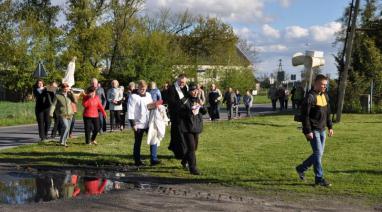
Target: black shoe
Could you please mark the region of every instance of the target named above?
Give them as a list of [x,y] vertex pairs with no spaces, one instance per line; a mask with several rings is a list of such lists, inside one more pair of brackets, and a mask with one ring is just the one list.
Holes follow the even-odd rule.
[[181,163],[181,164],[183,168],[184,169],[188,170],[188,164],[186,160],[182,160]]
[[200,172],[196,169],[192,169],[191,171],[190,169],[190,174],[195,175],[200,175]]
[[153,160],[155,161],[151,161],[150,164],[152,166],[154,166],[159,164],[162,162],[159,160]]
[[139,161],[135,161],[135,166],[145,166],[145,165],[140,159]]
[[298,175],[300,179],[301,180],[305,180],[305,175],[303,171],[300,171],[299,166],[298,166],[295,168]]
[[322,180],[316,180],[315,182],[315,186],[332,187],[331,186],[333,185],[324,179],[320,179]]

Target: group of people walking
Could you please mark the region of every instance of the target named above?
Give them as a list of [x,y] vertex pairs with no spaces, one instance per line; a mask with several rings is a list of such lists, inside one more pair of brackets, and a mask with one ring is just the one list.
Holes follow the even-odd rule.
[[[136,86],[134,82],[130,82],[126,90],[115,79],[111,83],[111,87],[106,94],[96,79],[92,79],[90,85],[85,92],[75,95],[68,83],[62,83],[58,89],[56,82],[52,82],[49,86],[44,86],[43,80],[37,80],[34,92],[36,99],[36,116],[41,140],[47,139],[50,126],[50,120],[54,119],[55,125],[52,131],[52,136],[56,127],[60,134],[60,144],[67,147],[67,140],[71,132],[77,107],[78,99],[82,96],[83,115],[85,134],[85,143],[91,145],[97,145],[96,139],[97,134],[106,130],[107,107],[110,111],[110,120],[111,130],[124,129],[126,116],[134,134],[134,141],[133,150],[134,162],[137,167],[145,165],[141,158],[141,147],[143,136],[147,132],[150,149],[150,164],[154,166],[161,163],[157,154],[160,143],[164,136],[169,119],[171,123],[171,137],[169,147],[184,168],[194,175],[199,175],[200,173],[197,167],[196,153],[199,143],[199,136],[203,129],[203,115],[209,113],[212,121],[220,118],[219,111],[219,102],[226,103],[229,119],[238,114],[237,107],[242,99],[247,111],[249,117],[253,99],[249,90],[242,98],[239,92],[229,87],[223,96],[215,84],[211,84],[211,89],[206,98],[203,88],[199,84],[189,83],[186,75],[180,74],[173,84],[166,83],[161,91],[157,88],[155,82],[150,82],[150,88],[144,80],[140,80]],[[326,135],[325,127],[329,127],[329,136],[333,135],[332,123],[329,116],[330,114],[329,99],[326,93],[327,77],[318,74],[313,87],[304,98],[304,90],[300,87],[291,90],[293,106],[301,109],[303,132],[306,138],[311,144],[313,154],[301,164],[295,168],[301,180],[305,180],[305,172],[310,166],[314,167],[315,185],[328,186],[332,185],[323,176],[323,170],[321,160],[324,150]],[[289,93],[283,86],[276,90],[273,86],[269,92],[274,108],[276,97],[280,102],[280,110],[287,109],[287,100]]]
[[[93,78],[88,88],[76,94],[68,83],[64,82],[58,87],[56,81],[45,87],[43,80],[38,80],[33,91],[36,99],[36,114],[39,130],[39,135],[42,142],[49,138],[54,138],[57,130],[60,136],[59,143],[63,146],[68,147],[68,140],[74,125],[79,99],[82,99],[84,130],[85,128],[85,145],[97,145],[97,135],[106,131],[107,110],[109,110],[110,122],[110,131],[123,130],[128,122],[134,132],[134,143],[133,147],[134,165],[139,166],[145,165],[141,158],[141,145],[144,133],[148,134],[148,144],[150,144],[150,165],[160,164],[157,153],[161,138],[163,139],[167,123],[171,120],[171,139],[169,149],[173,151],[176,158],[181,159],[181,165],[189,170],[191,174],[201,174],[197,168],[195,152],[198,148],[199,136],[203,128],[203,115],[209,113],[212,121],[220,119],[219,105],[222,101],[231,107],[239,104],[241,96],[233,91],[231,100],[227,98],[228,94],[233,89],[228,89],[224,97],[215,84],[211,84],[211,90],[207,97],[201,85],[192,83],[188,84],[186,75],[180,74],[174,84],[166,83],[162,90],[158,89],[155,82],[151,82],[150,86],[144,80],[140,80],[137,85],[133,82],[129,83],[126,89],[116,80],[111,81],[111,87],[106,93],[97,79]],[[243,98],[249,108],[254,98],[248,92]],[[54,126],[50,137],[48,135],[52,119],[54,122]]]
[[304,98],[305,94],[304,88],[300,85],[298,86],[293,86],[292,90],[290,92],[286,85],[281,85],[277,88],[274,84],[269,88],[268,93],[268,98],[271,100],[272,104],[272,108],[275,112],[276,109],[277,101],[279,102],[279,107],[280,111],[284,110],[288,110],[288,104],[290,98],[292,102],[292,109],[299,109],[301,105]]

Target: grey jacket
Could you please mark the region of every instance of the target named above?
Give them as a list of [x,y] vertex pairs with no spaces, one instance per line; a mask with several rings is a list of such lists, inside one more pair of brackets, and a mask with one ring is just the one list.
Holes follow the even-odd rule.
[[[118,111],[118,110],[122,111],[123,107],[122,104],[123,94],[121,90],[122,89],[116,88],[111,88],[110,90],[109,88],[107,95],[107,99],[109,102],[109,110],[112,111]],[[117,100],[116,101],[121,103],[119,104],[115,104],[114,105],[113,100]]]

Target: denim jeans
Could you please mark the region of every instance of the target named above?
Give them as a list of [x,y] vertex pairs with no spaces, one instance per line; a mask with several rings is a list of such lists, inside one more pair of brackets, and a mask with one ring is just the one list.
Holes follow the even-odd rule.
[[72,122],[71,118],[67,118],[61,117],[59,118],[60,120],[61,129],[60,132],[61,132],[60,137],[60,143],[64,145],[64,143],[65,145],[68,138],[69,134],[70,126]]
[[[149,129],[136,129],[138,130],[134,132],[135,138],[134,147],[134,151],[133,153],[135,162],[137,162],[141,160],[141,156],[140,154],[141,150],[141,146],[143,135],[146,131],[147,134],[148,130]],[[158,160],[157,155],[157,145],[150,145],[150,160],[152,161],[156,161]]]
[[104,124],[106,124],[105,119],[104,121],[103,113],[101,112],[98,113],[99,117],[99,131],[103,130],[105,132],[106,131],[106,127],[104,127]]
[[326,135],[326,131],[324,130],[322,131],[313,131],[313,138],[310,142],[313,152],[313,154],[309,157],[298,167],[299,171],[303,171],[302,172],[306,171],[309,167],[313,165],[315,176],[315,181],[319,181],[323,179],[323,170],[321,161],[324,151]]
[[157,145],[150,145],[150,160],[153,161],[158,161],[157,155],[157,151],[158,147]]

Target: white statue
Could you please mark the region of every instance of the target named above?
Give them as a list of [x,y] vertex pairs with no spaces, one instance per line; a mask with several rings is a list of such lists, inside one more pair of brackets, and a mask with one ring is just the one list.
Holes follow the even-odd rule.
[[77,58],[75,55],[69,63],[66,71],[65,76],[62,80],[62,83],[66,83],[68,84],[70,88],[75,84],[74,76],[75,68],[75,62]]

